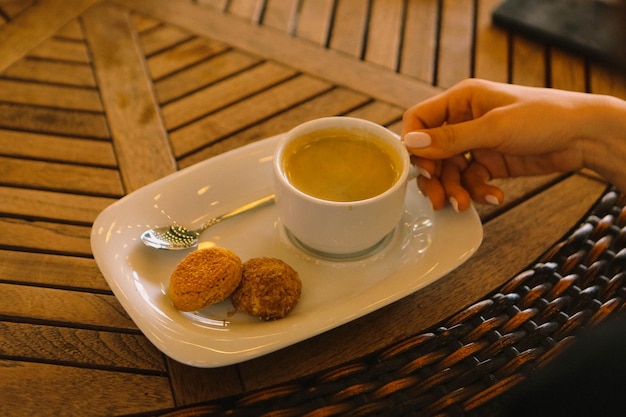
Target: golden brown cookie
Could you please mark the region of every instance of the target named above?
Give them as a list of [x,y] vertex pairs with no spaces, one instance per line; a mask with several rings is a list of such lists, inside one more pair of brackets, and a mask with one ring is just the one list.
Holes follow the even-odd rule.
[[273,258],[253,258],[244,263],[241,283],[231,297],[234,307],[238,310],[266,320],[282,318],[296,305],[300,298],[302,285],[298,273],[286,263],[281,260]]
[[197,311],[224,300],[235,290],[241,281],[242,271],[242,263],[239,257],[230,250],[218,247],[213,247],[205,249],[200,249],[191,253],[182,260],[171,275],[169,289],[171,299],[175,307],[182,311]]

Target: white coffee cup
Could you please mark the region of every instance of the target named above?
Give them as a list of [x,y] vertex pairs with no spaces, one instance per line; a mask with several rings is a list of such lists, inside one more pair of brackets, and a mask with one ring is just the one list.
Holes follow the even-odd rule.
[[[309,121],[293,128],[278,144],[273,160],[276,203],[281,222],[290,237],[309,251],[325,256],[341,258],[362,256],[380,245],[397,227],[404,212],[406,185],[411,165],[408,152],[397,135],[376,123],[360,119],[347,117],[328,117]],[[352,166],[358,174],[355,183],[371,174],[369,181],[382,191],[378,192],[360,184],[366,193],[374,193],[373,197],[334,196],[333,173],[316,182],[321,172],[332,171],[332,163]],[[305,148],[312,155],[321,156],[320,160],[312,164],[309,172],[306,167],[315,160],[303,153]],[[315,196],[312,190],[316,187],[332,195]],[[380,157],[371,149],[372,145],[386,154],[387,161],[384,155]],[[390,175],[385,167],[388,162],[392,165],[394,173]],[[386,178],[388,185],[379,181],[379,177]],[[353,142],[358,142],[359,148],[353,148]],[[335,201],[339,198],[346,199],[355,201]],[[346,188],[358,190],[359,186]],[[299,159],[292,159],[294,155],[299,155]],[[335,181],[344,183],[349,180]]]

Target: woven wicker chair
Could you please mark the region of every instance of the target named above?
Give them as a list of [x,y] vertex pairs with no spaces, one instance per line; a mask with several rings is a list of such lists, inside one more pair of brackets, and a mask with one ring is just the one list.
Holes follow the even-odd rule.
[[499,290],[454,315],[429,331],[409,338],[374,354],[302,379],[225,399],[163,411],[157,414],[169,417],[206,416],[361,416],[365,415],[440,416],[494,416],[500,414],[509,389],[559,355],[574,342],[580,329],[595,326],[624,309],[626,294],[624,267],[626,260],[626,197],[609,188],[584,219],[564,238],[534,264],[510,280]]

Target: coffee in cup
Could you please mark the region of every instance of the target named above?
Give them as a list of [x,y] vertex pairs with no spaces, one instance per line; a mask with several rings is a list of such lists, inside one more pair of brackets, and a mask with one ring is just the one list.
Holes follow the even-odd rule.
[[289,143],[283,153],[282,168],[289,182],[297,189],[313,197],[325,200],[340,202],[351,202],[369,199],[385,192],[399,179],[402,168],[402,159],[397,156],[392,147],[380,140],[370,131],[363,129],[330,128],[311,132],[301,136]]
[[389,130],[375,123],[360,119],[345,117],[328,117],[307,122],[291,130],[280,142],[274,155],[274,170],[276,202],[282,224],[297,243],[313,252],[327,256],[343,258],[363,255],[377,247],[397,226],[404,211],[405,192],[410,165],[408,153],[399,138]]

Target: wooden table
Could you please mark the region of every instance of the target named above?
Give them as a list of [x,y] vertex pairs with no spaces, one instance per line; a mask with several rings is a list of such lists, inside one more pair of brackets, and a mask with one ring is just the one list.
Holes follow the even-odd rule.
[[489,16],[500,0],[277,0],[116,0],[0,0],[0,415],[115,415],[145,412],[219,398],[274,385],[355,359],[427,329],[497,288],[544,253],[580,219],[607,186],[591,172],[502,181],[508,200],[500,207],[477,207],[484,225],[484,242],[470,261],[432,285],[366,317],[259,359],[221,368],[198,370],[165,357],[142,335],[111,292],[92,256],[89,239],[91,226],[98,213],[118,199],[159,178],[219,154],[287,130],[305,120],[330,115],[348,115],[369,119],[399,131],[403,109],[468,77],[605,94],[626,98],[626,77],[621,73],[492,27]]

